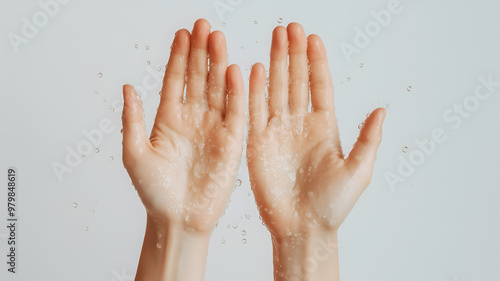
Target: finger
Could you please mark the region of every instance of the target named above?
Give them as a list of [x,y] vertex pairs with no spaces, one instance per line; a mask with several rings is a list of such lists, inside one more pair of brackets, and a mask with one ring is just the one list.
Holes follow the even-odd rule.
[[266,102],[265,91],[265,68],[261,63],[257,63],[253,65],[250,76],[249,93],[249,99],[250,129],[251,132],[259,132],[265,128],[267,123],[268,115],[268,111]]
[[274,28],[272,41],[269,79],[269,110],[271,115],[276,115],[288,112],[288,82],[287,51],[288,45],[287,32],[285,28],[281,26]]
[[132,161],[142,154],[147,147],[148,139],[143,119],[143,111],[141,101],[138,99],[137,94],[133,86],[129,85],[123,85],[123,91],[124,105],[122,114],[123,136],[123,153],[125,165],[130,165],[133,163],[126,163]]
[[230,132],[236,135],[242,135],[244,126],[245,116],[245,109],[244,86],[242,76],[240,70],[238,66],[233,64],[228,67],[227,74],[227,82],[228,86],[227,95],[228,99],[225,118],[228,127]]
[[349,166],[355,169],[362,167],[366,170],[372,171],[375,162],[376,154],[382,138],[382,126],[386,112],[384,108],[375,109],[366,120],[358,138],[346,161]]
[[289,44],[289,60],[290,90],[290,110],[292,113],[299,112],[303,112],[307,111],[309,90],[309,77],[307,57],[307,40],[303,29],[301,25],[297,23],[290,23],[287,28]]
[[334,111],[333,89],[333,85],[329,69],[325,48],[319,36],[315,35],[310,35],[308,38],[308,47],[307,52],[310,65],[310,77],[309,77],[311,93],[311,102],[313,111]]
[[225,105],[226,82],[227,60],[227,53],[225,37],[223,33],[219,31],[213,31],[209,38],[209,43],[208,47],[210,60],[210,66],[208,82],[209,87],[208,100],[209,107],[224,113]]
[[166,68],[165,75],[161,92],[161,98],[159,107],[160,111],[167,110],[169,106],[182,103],[185,84],[186,67],[189,55],[190,37],[190,33],[186,29],[182,29],[177,32],[173,41],[169,60]]
[[201,102],[207,85],[207,76],[208,68],[207,70],[208,48],[208,40],[210,33],[210,24],[204,19],[200,19],[195,22],[191,37],[191,41],[188,68],[188,80],[186,92],[186,102]]

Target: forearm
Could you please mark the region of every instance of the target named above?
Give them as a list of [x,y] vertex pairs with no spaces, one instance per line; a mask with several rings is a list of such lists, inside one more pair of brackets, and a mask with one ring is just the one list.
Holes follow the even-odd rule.
[[339,281],[339,275],[338,249],[337,238],[337,231],[316,231],[305,234],[283,238],[273,238],[274,281],[324,281],[328,280],[333,281]]
[[209,234],[188,233],[180,227],[155,224],[152,218],[148,215],[145,237],[136,276],[136,281],[195,281],[204,279],[205,267],[207,255],[209,239]]

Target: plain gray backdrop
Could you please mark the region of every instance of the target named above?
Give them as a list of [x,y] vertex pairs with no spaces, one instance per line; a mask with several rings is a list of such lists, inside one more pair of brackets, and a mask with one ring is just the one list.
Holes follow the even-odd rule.
[[[268,67],[271,32],[274,27],[296,21],[303,25],[306,32],[320,35],[326,45],[334,83],[337,114],[343,147],[347,154],[356,139],[365,116],[377,107],[388,107],[383,138],[371,183],[339,231],[341,279],[381,281],[499,281],[499,86],[493,86],[489,92],[480,79],[499,81],[499,0],[461,1],[400,0],[397,12],[381,23],[375,23],[375,15],[395,4],[389,0],[307,1],[222,0],[218,1],[164,1],[72,0],[51,8],[49,17],[38,1],[2,1],[0,5],[0,68],[1,90],[0,115],[0,166],[5,177],[9,166],[18,170],[17,208],[18,218],[18,274],[10,274],[4,261],[0,267],[0,280],[95,280],[106,281],[131,280],[135,273],[145,228],[145,211],[121,163],[121,87],[125,82],[143,88],[146,124],[151,128],[159,98],[160,83],[175,31],[181,28],[191,29],[195,20],[202,17],[210,21],[214,30],[222,30],[226,35],[230,62],[240,65],[247,88],[250,66],[261,61]],[[250,188],[246,166],[243,160],[238,175],[243,184],[236,188],[226,211],[212,235],[207,264],[206,280],[272,280],[272,251],[269,233],[261,223]],[[87,139],[83,132],[100,130],[100,122],[111,122],[111,128],[92,144],[91,151],[70,167],[66,161],[68,151],[83,147]],[[0,261],[7,260],[7,229],[0,226]],[[6,179],[0,189],[0,218],[6,218]],[[437,128],[446,140],[438,144],[433,141],[432,134]],[[69,169],[58,178],[53,166],[64,165]],[[391,185],[385,177],[390,174],[404,180]],[[371,34],[363,41],[359,29]],[[347,56],[343,50],[347,45],[354,54]],[[417,145],[419,141],[427,145],[427,153]],[[413,168],[399,168],[408,160]],[[461,103],[466,114],[456,112]],[[30,30],[27,22],[40,25]],[[482,99],[473,96],[478,88]]]

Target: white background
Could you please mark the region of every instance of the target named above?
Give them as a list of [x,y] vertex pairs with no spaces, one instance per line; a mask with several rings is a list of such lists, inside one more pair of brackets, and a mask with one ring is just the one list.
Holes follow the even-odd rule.
[[[398,281],[499,280],[499,140],[498,89],[454,130],[442,114],[473,94],[481,76],[499,81],[499,2],[494,0],[470,1],[401,0],[402,11],[348,62],[340,47],[342,43],[354,44],[355,27],[364,28],[373,18],[370,12],[385,9],[389,0],[299,1],[230,1],[233,9],[218,16],[213,1],[131,1],[107,0],[69,1],[16,52],[8,38],[9,33],[22,34],[23,16],[31,21],[34,14],[42,10],[37,1],[2,1],[0,5],[0,69],[1,89],[0,116],[0,165],[3,175],[11,165],[18,169],[18,274],[9,274],[5,263],[7,251],[5,219],[0,224],[0,280],[130,280],[135,273],[145,226],[145,211],[121,163],[120,104],[122,83],[141,85],[150,68],[161,76],[169,54],[169,47],[176,29],[191,28],[197,18],[204,17],[226,34],[230,63],[240,64],[247,85],[250,65],[259,61],[268,66],[271,33],[281,17],[283,26],[294,20],[304,25],[306,32],[320,34],[326,46],[335,87],[337,113],[344,150],[349,151],[359,132],[357,128],[367,113],[377,107],[389,105],[384,131],[372,182],[339,231],[341,279],[345,280]],[[244,182],[234,193],[226,212],[212,236],[205,280],[272,280],[272,254],[269,234],[259,220],[253,196],[248,195],[250,191],[246,165],[242,163],[238,177]],[[114,128],[98,146],[100,152],[91,151],[60,183],[52,167],[54,162],[65,163],[66,145],[74,148],[85,139],[82,130],[96,130],[104,117],[112,120]],[[448,138],[404,181],[391,189],[384,176],[387,171],[397,174],[401,155],[405,160],[418,149],[414,141],[429,139],[434,128],[443,128]],[[157,85],[144,100],[146,123],[151,127],[159,98]],[[6,180],[1,180],[0,217],[6,218]]]

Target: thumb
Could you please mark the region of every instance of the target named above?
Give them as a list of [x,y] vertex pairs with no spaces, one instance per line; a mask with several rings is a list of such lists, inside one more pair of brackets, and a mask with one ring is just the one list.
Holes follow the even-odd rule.
[[346,161],[347,161],[347,165],[356,170],[360,168],[364,170],[372,171],[375,162],[376,154],[382,138],[382,125],[387,111],[383,108],[378,108],[373,111],[365,121],[365,124],[361,130],[358,138]]
[[132,161],[137,158],[136,157],[141,155],[147,147],[148,140],[143,119],[143,112],[142,105],[133,86],[128,84],[123,86],[123,92],[124,104],[122,116],[123,134],[123,159],[126,166],[133,163],[126,163]]

